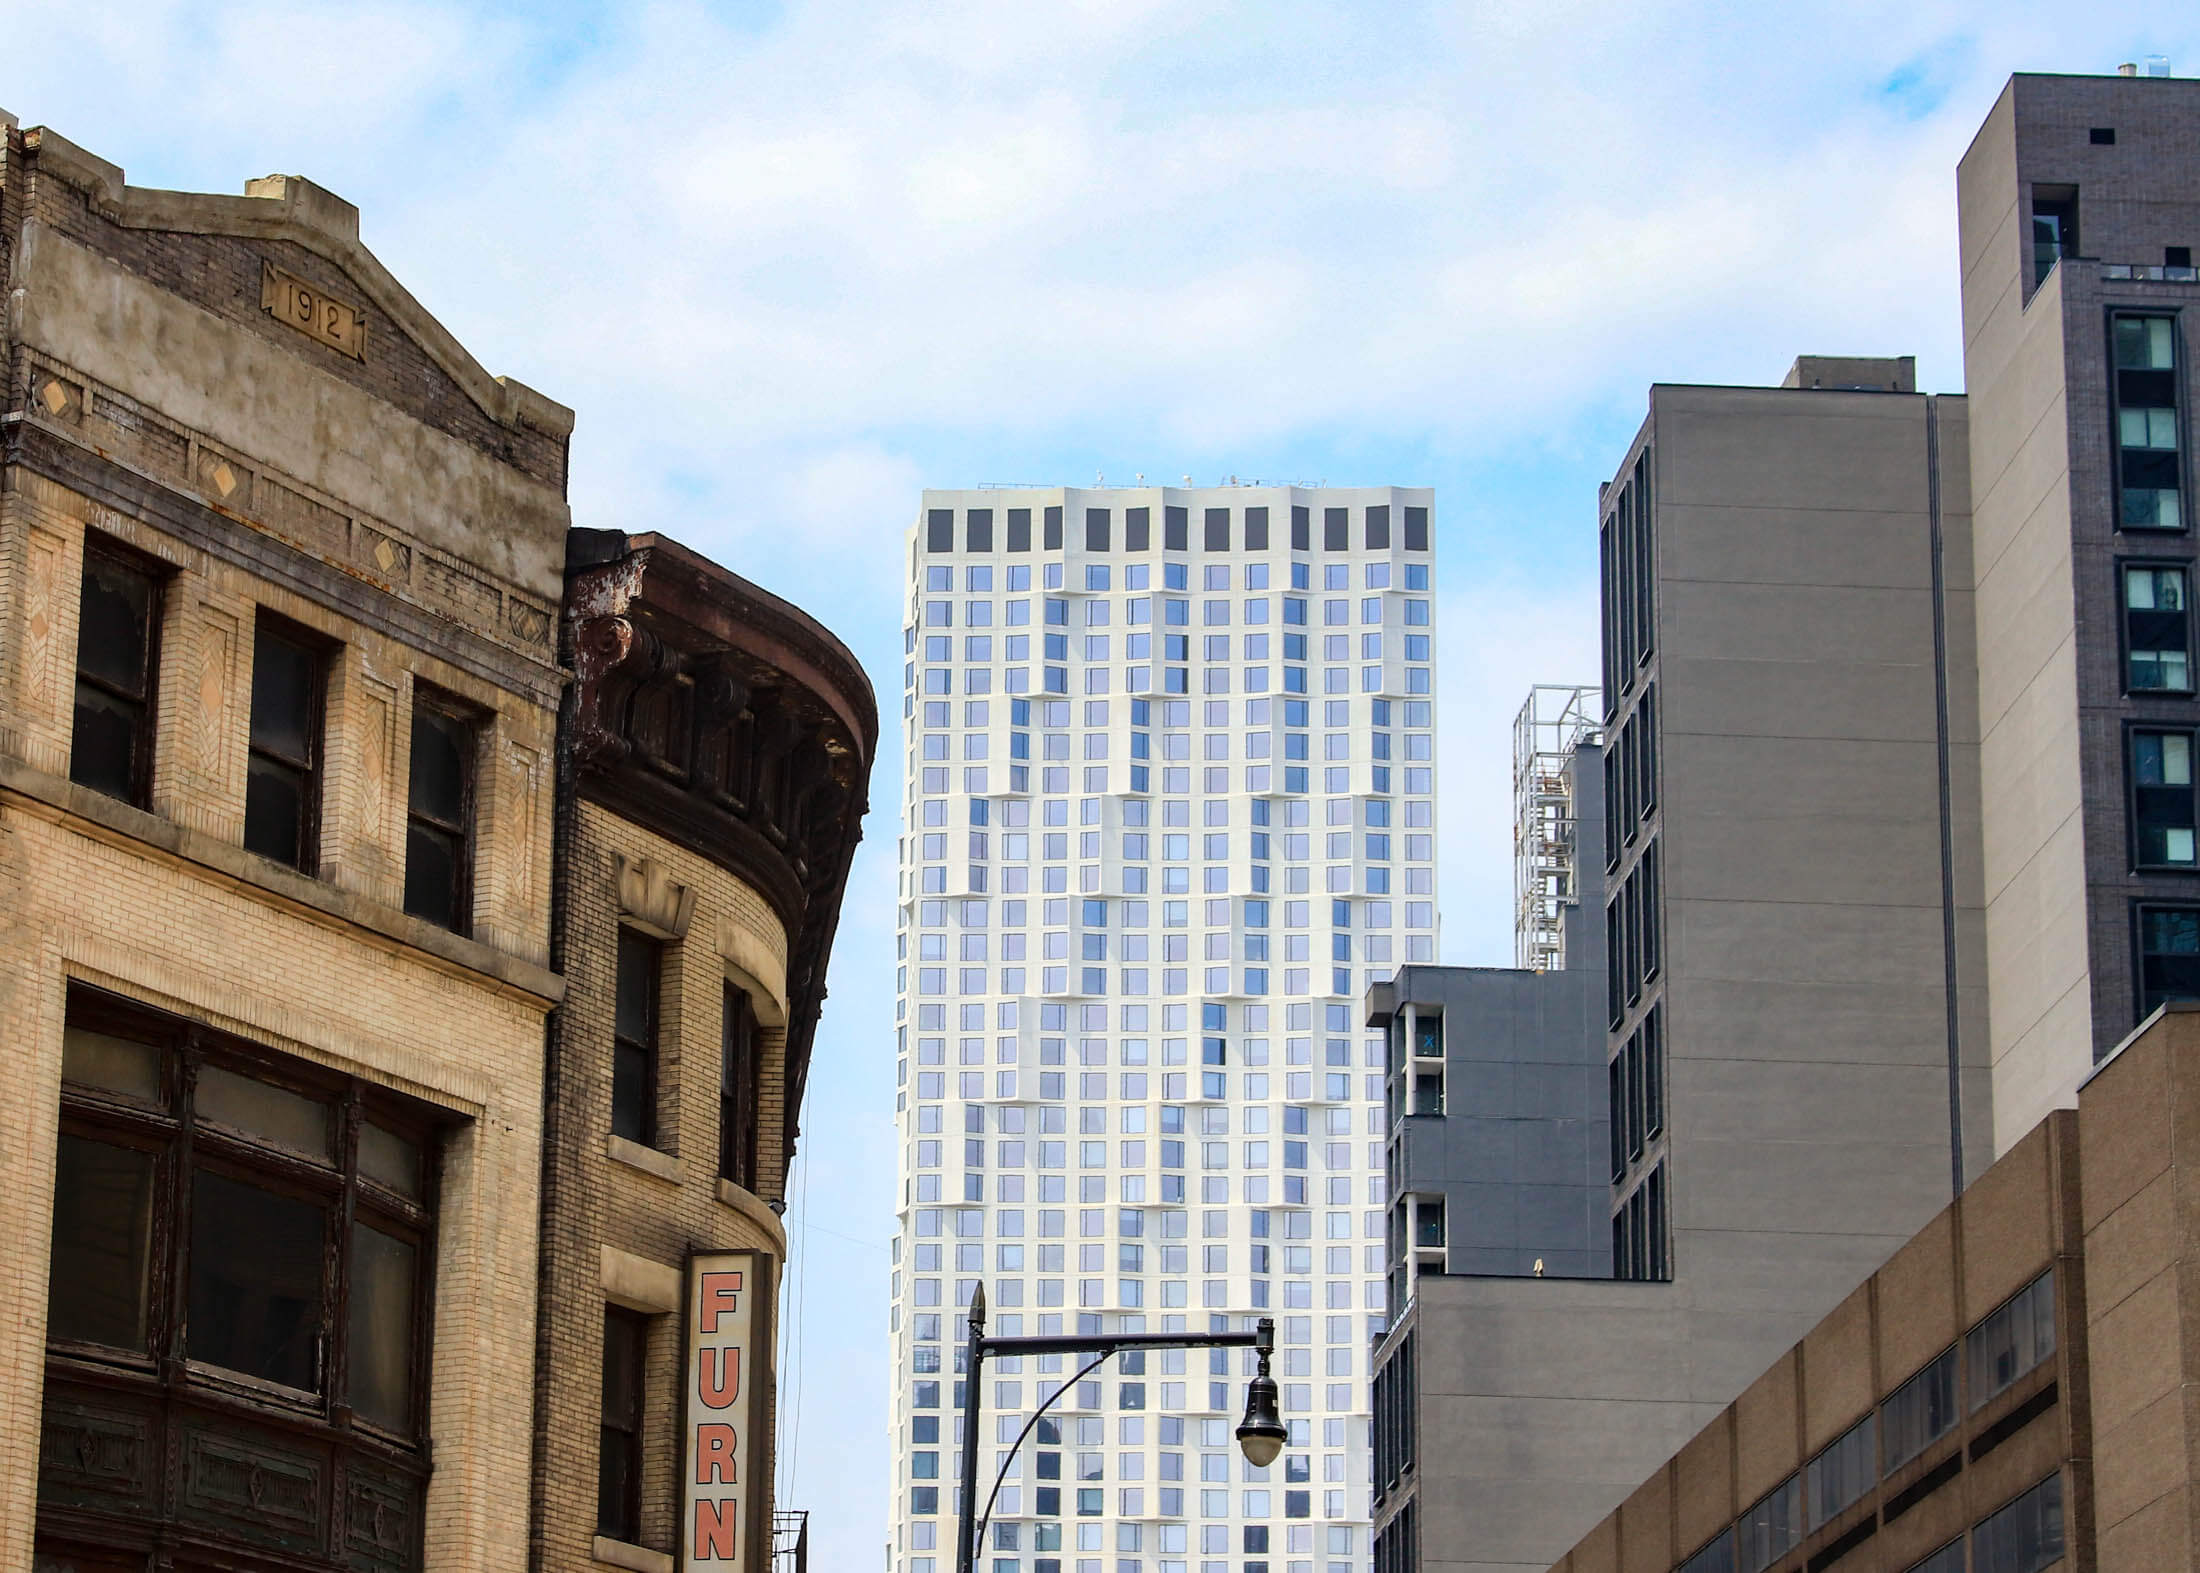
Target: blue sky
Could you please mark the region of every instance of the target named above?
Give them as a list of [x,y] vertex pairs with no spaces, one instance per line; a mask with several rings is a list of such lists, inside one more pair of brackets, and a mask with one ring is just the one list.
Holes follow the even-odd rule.
[[[1861,0],[1843,4],[1203,4],[1142,0],[447,5],[381,0],[140,4],[16,7],[0,105],[124,166],[133,183],[229,192],[272,170],[309,176],[361,205],[363,239],[486,365],[577,407],[572,497],[579,524],[667,531],[819,614],[859,653],[898,717],[897,550],[923,485],[1234,475],[1438,489],[1445,959],[1509,961],[1508,722],[1528,684],[1594,676],[1594,493],[1640,419],[1649,381],[1775,382],[1795,353],[1916,353],[1924,387],[1958,390],[1953,164],[2011,70],[2106,71],[2151,52],[2200,68],[2200,21],[2187,10]],[[890,732],[834,964],[794,1198],[781,1500],[810,1508],[819,1567],[877,1566],[885,1517],[885,1295],[892,1186],[890,989],[896,739]]]

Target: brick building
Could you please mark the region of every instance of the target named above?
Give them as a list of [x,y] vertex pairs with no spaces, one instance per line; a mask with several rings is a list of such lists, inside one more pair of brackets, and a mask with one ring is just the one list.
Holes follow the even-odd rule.
[[0,1068],[0,1567],[66,1569],[519,1567],[525,1553],[530,1445],[514,1414],[531,1380],[545,1017],[560,997],[549,924],[568,410],[484,371],[359,243],[356,209],[305,181],[271,176],[238,198],[148,190],[51,132],[8,124],[0,180],[0,264],[7,276],[5,416],[0,429]]
[[1555,1573],[1719,1573],[1837,1569],[1842,1573],[2028,1573],[2053,1567],[2102,1573],[2193,1567],[2200,1545],[2194,1511],[2200,1444],[2189,1396],[2197,1375],[2189,1330],[2200,1311],[2188,1209],[2200,1148],[2200,1004],[2172,1002],[2105,1060],[2078,1094],[2078,1109],[2052,1111],[1556,1564]]
[[534,1527],[540,1569],[601,1565],[661,1573],[720,1534],[733,1535],[756,1570],[770,1516],[772,1401],[767,1387],[738,1395],[749,1430],[723,1484],[741,1486],[736,1526],[693,1498],[683,1383],[693,1360],[683,1341],[684,1266],[699,1253],[751,1253],[742,1269],[767,1318],[754,1335],[752,1374],[769,1383],[774,1339],[767,1317],[787,1247],[779,1215],[842,887],[859,830],[878,722],[871,690],[853,656],[810,617],[661,536],[576,530],[568,553],[566,631],[575,680],[568,715],[572,785],[560,826],[558,960],[570,988],[551,1040],[536,1420],[542,1453]]
[[484,371],[359,243],[357,210],[305,180],[269,176],[238,198],[147,190],[57,135],[0,117],[0,269],[7,291],[0,473],[0,1238],[0,1439],[0,1568],[59,1573],[668,1567],[684,1530],[730,1567],[761,1569],[768,1554],[780,1196],[877,723],[869,687],[847,651],[801,612],[660,537],[572,530],[564,493],[571,411]]

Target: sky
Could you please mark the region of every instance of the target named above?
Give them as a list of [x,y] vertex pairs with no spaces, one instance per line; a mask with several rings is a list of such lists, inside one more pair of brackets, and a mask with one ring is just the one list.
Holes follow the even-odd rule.
[[124,167],[132,184],[230,192],[271,171],[304,175],[360,205],[363,240],[483,364],[576,408],[570,496],[577,525],[664,531],[817,614],[864,659],[888,727],[831,971],[788,1213],[793,1242],[782,1366],[781,1505],[810,1509],[815,1566],[878,1567],[887,1503],[886,1314],[893,1190],[891,990],[901,543],[924,487],[1243,477],[1436,488],[1443,958],[1510,964],[1510,721],[1530,683],[1596,680],[1595,495],[1642,419],[1649,382],[1776,383],[1796,353],[1915,354],[1921,388],[1960,391],[1953,166],[2011,71],[2107,72],[2152,53],[2200,69],[2200,10],[1935,1],[1597,6],[1571,0],[1335,6],[1122,0],[461,5],[385,0],[43,2],[11,7],[0,106]]

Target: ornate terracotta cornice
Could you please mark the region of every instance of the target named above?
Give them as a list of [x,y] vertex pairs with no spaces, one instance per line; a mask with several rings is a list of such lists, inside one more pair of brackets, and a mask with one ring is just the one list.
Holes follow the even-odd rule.
[[789,937],[786,1150],[791,1160],[830,948],[863,815],[878,726],[874,694],[855,657],[820,624],[790,604],[662,536],[575,529],[568,540],[564,637],[576,694],[569,739],[578,793],[734,872],[772,904]]

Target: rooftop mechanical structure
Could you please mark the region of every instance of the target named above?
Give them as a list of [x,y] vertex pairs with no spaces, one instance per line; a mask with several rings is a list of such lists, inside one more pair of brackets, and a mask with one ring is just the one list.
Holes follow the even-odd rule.
[[1516,967],[1538,971],[1562,970],[1565,966],[1563,913],[1578,897],[1573,777],[1567,768],[1579,746],[1600,736],[1600,690],[1595,686],[1534,685],[1513,723],[1513,764]]

